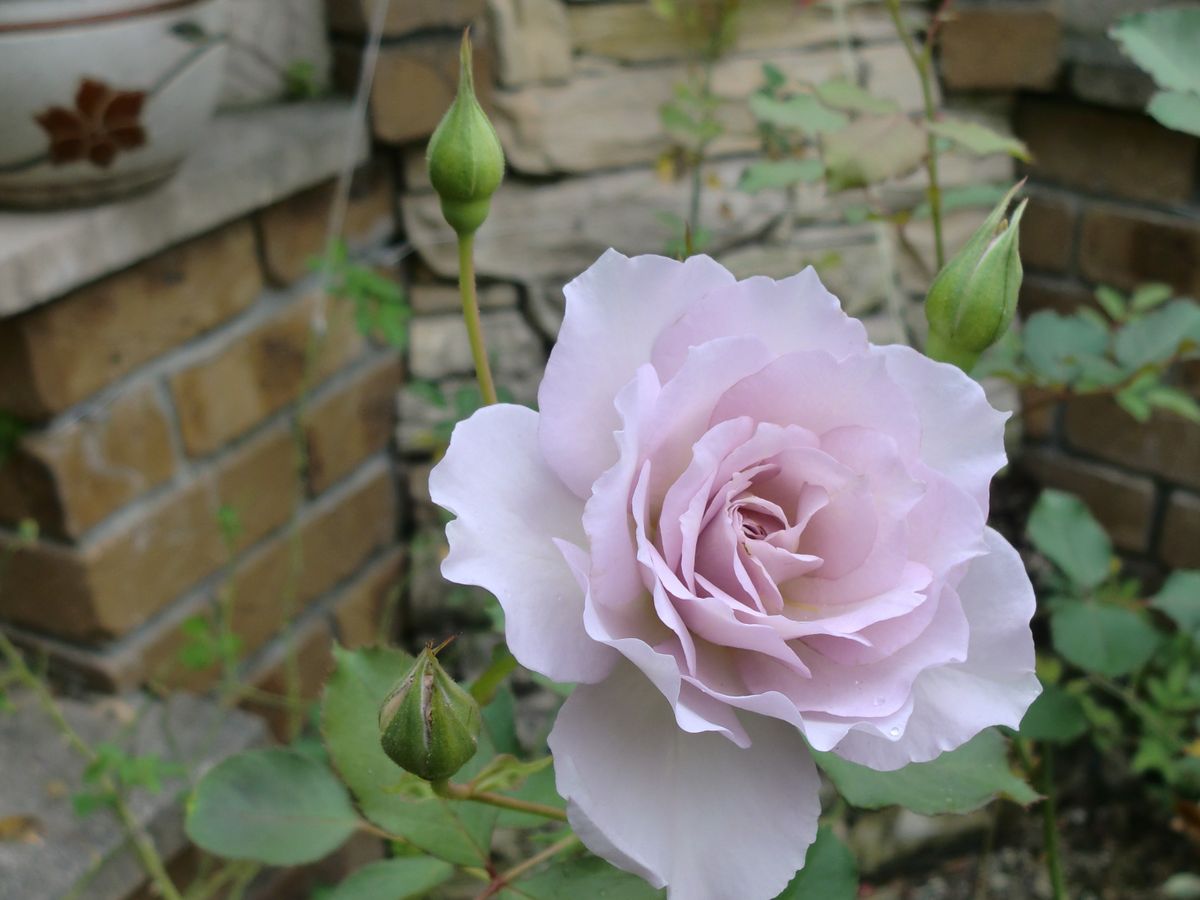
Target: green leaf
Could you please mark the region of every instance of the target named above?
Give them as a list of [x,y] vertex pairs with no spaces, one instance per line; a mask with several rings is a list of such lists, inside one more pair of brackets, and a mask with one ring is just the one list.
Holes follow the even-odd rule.
[[1111,320],[1118,322],[1123,321],[1128,313],[1127,299],[1118,291],[1107,285],[1101,285],[1094,292],[1095,299]]
[[1200,305],[1190,300],[1180,299],[1145,314],[1124,325],[1117,333],[1114,342],[1114,354],[1119,362],[1131,368],[1164,362],[1170,359],[1185,341],[1200,341]]
[[827,827],[820,827],[815,841],[808,849],[803,868],[775,900],[854,900],[858,897],[859,881],[856,859],[844,843]]
[[808,94],[798,94],[783,100],[762,94],[751,95],[749,104],[753,113],[758,120],[781,128],[797,130],[812,135],[834,132],[845,127],[849,121],[845,115],[822,105],[815,96]]
[[744,170],[738,183],[738,188],[748,193],[756,193],[765,189],[776,189],[788,187],[795,184],[819,181],[824,173],[824,167],[819,159],[797,159],[795,160],[772,160],[755,163],[749,166]]
[[930,132],[975,155],[983,156],[1003,153],[1027,162],[1030,158],[1029,151],[1023,142],[1011,136],[1002,134],[977,122],[948,118],[925,124]]
[[1152,598],[1150,605],[1164,613],[1176,623],[1180,629],[1200,639],[1200,570],[1177,570],[1170,575],[1159,592]]
[[608,898],[612,900],[639,900],[662,897],[662,892],[653,888],[640,878],[617,869],[598,857],[587,856],[564,862],[515,883],[515,891],[505,893],[506,898],[529,900],[562,900],[566,898]]
[[984,805],[995,797],[1003,796],[1023,804],[1035,801],[1038,795],[1009,769],[1006,741],[995,729],[987,729],[957,749],[943,754],[930,762],[914,763],[893,772],[881,772],[849,762],[830,752],[814,752],[815,759],[849,804],[862,808],[873,809],[899,804],[919,814],[965,813]]
[[823,104],[832,109],[853,113],[884,114],[900,112],[898,104],[890,99],[877,97],[858,85],[845,79],[835,78],[824,82],[816,86],[815,91],[817,96]]
[[1100,356],[1106,352],[1109,342],[1109,332],[1104,325],[1084,316],[1062,316],[1052,311],[1041,311],[1029,317],[1022,331],[1024,356],[1035,375],[1052,384],[1066,384],[1079,375],[1081,368],[1080,360],[1089,356]]
[[1159,86],[1168,90],[1200,93],[1200,59],[1197,55],[1197,49],[1200,45],[1200,7],[1191,6],[1156,10],[1133,14],[1122,19],[1109,30],[1109,34],[1138,66],[1150,74]]
[[[1007,187],[991,184],[973,184],[960,187],[949,188],[942,193],[941,206],[943,213],[947,213],[962,209],[979,208],[990,210],[1008,193]],[[932,210],[927,200],[913,210],[913,218],[929,218]]]
[[1092,601],[1062,600],[1051,615],[1051,635],[1055,649],[1066,659],[1081,669],[1110,677],[1117,677],[1136,671],[1146,664],[1159,646],[1161,636],[1142,616],[1132,610],[1111,604]]
[[1164,91],[1155,93],[1147,107],[1147,113],[1165,127],[1194,136],[1200,136],[1200,95],[1196,94],[1176,91]]
[[529,777],[551,767],[553,759],[549,756],[529,761],[522,761],[506,753],[493,758],[471,781],[475,790],[488,792],[512,790],[525,783]]
[[1027,527],[1027,533],[1037,549],[1054,563],[1075,584],[1085,589],[1094,588],[1108,577],[1112,555],[1112,546],[1107,534],[1080,499],[1067,493],[1051,489],[1042,492],[1031,513]]
[[429,891],[449,880],[454,874],[453,866],[443,861],[425,857],[408,857],[391,859],[372,863],[356,871],[338,885],[325,900],[408,900],[412,898],[426,897]]
[[832,192],[864,186],[907,174],[919,166],[926,155],[927,146],[923,130],[901,114],[895,116],[862,118],[841,130],[827,135],[824,139],[824,156],[828,172],[827,183]]
[[1156,385],[1145,392],[1144,397],[1145,401],[1152,407],[1165,410],[1195,423],[1200,423],[1200,403],[1187,392],[1179,388],[1163,385]]
[[1044,685],[1042,694],[1032,704],[1021,722],[1020,736],[1025,739],[1064,743],[1069,743],[1087,731],[1088,721],[1083,707],[1075,697],[1056,685]]
[[1137,288],[1130,299],[1130,307],[1135,313],[1146,312],[1161,305],[1174,296],[1174,291],[1171,285],[1156,282],[1152,282],[1141,285]]
[[230,859],[253,860],[270,865],[293,866],[318,860],[340,846],[357,829],[358,819],[346,790],[329,768],[300,753],[282,748],[248,751],[226,759],[208,772],[200,781],[187,807],[186,832],[192,841],[206,851]]
[[[322,710],[322,729],[333,764],[354,793],[364,814],[380,827],[404,837],[420,849],[449,862],[462,865],[486,864],[497,810],[481,804],[448,801],[434,796],[426,783],[402,770],[386,756],[380,744],[379,709],[387,695],[414,662],[408,655],[392,648],[369,648],[350,652],[339,647],[334,649],[336,667],[327,684]],[[457,775],[457,780],[469,780],[493,756],[490,742],[481,734],[479,754]]]

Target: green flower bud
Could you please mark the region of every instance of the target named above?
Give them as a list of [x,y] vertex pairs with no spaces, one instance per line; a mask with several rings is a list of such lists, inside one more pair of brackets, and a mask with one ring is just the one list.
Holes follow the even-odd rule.
[[428,781],[440,781],[452,776],[475,755],[481,722],[480,708],[473,697],[449,677],[436,658],[436,651],[427,647],[422,652],[407,675],[385,700],[380,711],[381,745],[389,757],[400,767]]
[[456,97],[431,137],[427,152],[428,169],[431,182],[439,196],[444,217],[460,238],[470,236],[482,225],[488,215],[491,197],[503,179],[505,163],[503,151],[495,130],[477,100],[473,85],[472,58],[469,34],[464,33],[460,57],[460,76]]
[[933,359],[953,363],[968,371],[984,350],[1001,339],[1008,329],[1015,314],[1022,273],[1018,242],[1019,226],[1027,201],[1022,201],[1009,221],[1004,221],[1004,215],[1021,184],[1017,184],[999,203],[967,243],[937,275],[926,298],[925,310],[930,329],[926,352]]

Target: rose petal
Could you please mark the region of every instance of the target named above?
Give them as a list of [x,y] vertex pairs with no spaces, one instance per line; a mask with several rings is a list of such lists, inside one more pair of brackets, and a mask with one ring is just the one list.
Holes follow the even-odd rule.
[[988,491],[991,478],[1007,462],[1004,447],[1004,424],[1009,415],[992,408],[981,386],[955,366],[934,361],[907,346],[890,345],[872,348],[872,353],[884,359],[890,376],[906,392],[920,419],[921,427],[920,457],[928,466],[943,473],[975,499],[985,514],[988,509]]
[[561,710],[548,742],[554,755],[558,790],[568,800],[570,821],[585,844],[614,864],[635,871],[680,900],[770,900],[778,895],[803,863],[807,847],[814,840],[819,812],[819,778],[801,737],[788,725],[759,717],[747,717],[746,728],[754,743],[744,750],[714,734],[688,734],[679,730],[668,706],[644,677],[630,666],[619,666],[604,683],[577,688]]
[[590,268],[565,287],[566,309],[558,340],[549,358],[537,400],[541,411],[540,440],[548,464],[579,497],[587,497],[595,480],[616,461],[617,452],[612,435],[621,426],[612,400],[640,366],[649,362],[655,337],[704,294],[735,281],[729,272],[707,256],[693,256],[683,263],[657,256],[627,257],[610,249]]
[[668,379],[683,363],[690,347],[701,345],[718,337],[736,335],[756,337],[765,343],[774,356],[801,350],[821,350],[838,358],[866,351],[867,343],[865,330],[860,322],[845,315],[837,298],[825,289],[812,266],[797,275],[778,281],[762,277],[755,277],[714,291],[691,306],[679,321],[663,332],[654,345],[652,360],[662,379]]
[[584,592],[555,543],[556,538],[579,546],[586,543],[580,523],[583,505],[542,461],[537,439],[538,414],[524,407],[504,404],[482,408],[455,428],[446,455],[429,476],[431,499],[459,517],[446,527],[450,551],[441,568],[450,581],[483,587],[496,595],[505,611],[508,644],[519,662],[557,682],[594,681],[606,676],[617,654],[588,637],[583,625]]
[[911,762],[926,761],[962,745],[985,728],[999,724],[1017,729],[1025,712],[1041,690],[1034,671],[1034,649],[1029,623],[1035,608],[1034,594],[1020,556],[999,534],[988,528],[985,538],[989,553],[973,560],[958,589],[971,632],[966,662],[922,672],[914,687],[913,713],[898,739],[889,739],[887,729],[870,728],[852,731],[834,749],[845,758],[881,770],[897,769]]

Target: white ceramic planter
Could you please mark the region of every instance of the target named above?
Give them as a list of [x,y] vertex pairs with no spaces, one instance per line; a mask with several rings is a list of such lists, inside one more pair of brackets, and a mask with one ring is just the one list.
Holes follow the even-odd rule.
[[172,175],[190,149],[202,141],[220,89],[226,47],[222,34],[222,0],[0,0],[0,204],[19,207],[49,207],[101,201],[150,186]]

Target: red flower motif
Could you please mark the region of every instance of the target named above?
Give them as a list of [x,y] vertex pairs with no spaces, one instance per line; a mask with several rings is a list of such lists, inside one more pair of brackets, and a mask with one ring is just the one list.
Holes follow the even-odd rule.
[[75,98],[75,109],[54,106],[35,116],[35,120],[46,131],[50,141],[49,154],[52,164],[61,165],[86,159],[99,167],[107,168],[119,152],[133,149],[146,144],[146,134],[139,120],[146,93],[142,91],[126,91],[116,90],[99,81],[85,78],[81,82]]

